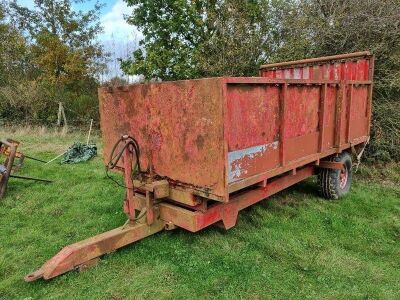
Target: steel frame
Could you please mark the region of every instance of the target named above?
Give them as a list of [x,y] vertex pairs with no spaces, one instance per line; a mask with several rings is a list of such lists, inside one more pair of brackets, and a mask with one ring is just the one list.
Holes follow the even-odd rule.
[[[126,194],[124,209],[129,218],[126,224],[120,227],[65,247],[57,254],[37,270],[25,276],[25,281],[30,282],[42,278],[47,280],[74,269],[81,269],[93,264],[98,257],[163,230],[169,230],[180,227],[191,232],[196,232],[213,224],[220,223],[226,230],[235,226],[239,211],[256,203],[286,188],[315,174],[315,164],[310,164],[294,172],[289,172],[274,179],[267,183],[254,185],[250,188],[231,195],[228,203],[215,202],[204,210],[194,210],[169,201],[165,193],[167,185],[165,181],[156,181],[146,186],[136,190],[130,175],[131,156],[128,150],[124,155]],[[162,202],[156,202],[157,198]]]
[[312,64],[334,61],[346,60],[359,57],[364,57],[362,56],[368,57],[372,54],[368,51],[362,51],[358,52],[329,56],[321,57],[292,61],[277,63],[276,63],[261,65],[259,70],[268,68],[268,69],[285,67],[292,66]]

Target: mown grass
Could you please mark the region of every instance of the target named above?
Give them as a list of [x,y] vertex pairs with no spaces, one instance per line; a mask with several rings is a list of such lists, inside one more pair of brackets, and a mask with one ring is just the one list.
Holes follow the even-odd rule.
[[[207,298],[234,299],[238,298],[349,299],[400,299],[400,209],[399,168],[393,165],[383,181],[382,172],[365,168],[357,175],[350,194],[340,201],[326,201],[318,196],[315,180],[305,181],[240,213],[237,226],[227,232],[214,226],[195,234],[179,230],[160,233],[105,256],[97,266],[82,273],[71,272],[50,281],[24,282],[22,276],[36,269],[66,245],[119,226],[126,221],[121,208],[124,191],[106,178],[101,157],[88,162],[77,165],[60,165],[56,163],[45,166],[28,160],[20,174],[55,179],[55,184],[44,184],[11,180],[6,198],[0,201],[0,299],[75,299],[176,298],[180,299]],[[61,152],[75,140],[85,141],[85,137],[80,133],[63,135],[47,130],[28,129],[15,131],[7,135],[23,141],[25,152],[48,160]],[[6,129],[0,129],[0,136],[6,136]]]

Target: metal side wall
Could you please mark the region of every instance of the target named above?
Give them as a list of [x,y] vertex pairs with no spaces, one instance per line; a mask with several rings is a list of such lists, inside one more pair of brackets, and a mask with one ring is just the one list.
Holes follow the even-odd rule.
[[149,171],[151,165],[156,174],[167,177],[171,183],[183,184],[213,195],[220,197],[226,200],[224,140],[223,133],[223,104],[222,79],[218,78],[143,84],[112,88],[103,88],[99,89],[101,126],[104,149],[104,160],[108,161],[111,149],[121,135],[128,134],[135,138],[139,143],[141,152],[140,161],[142,169]]
[[342,80],[304,80],[256,78],[226,78],[227,116],[226,124],[228,148],[227,160],[229,191],[233,192],[250,185],[299,167],[350,147],[351,144],[356,145],[367,140],[369,134],[370,112],[371,103],[370,98],[372,83],[367,80],[360,81]]

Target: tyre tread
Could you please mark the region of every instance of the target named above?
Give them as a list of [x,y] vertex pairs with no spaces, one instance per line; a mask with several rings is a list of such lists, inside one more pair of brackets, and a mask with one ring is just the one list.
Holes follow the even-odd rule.
[[[324,198],[332,200],[337,199],[341,197],[339,189],[340,184],[339,177],[339,171],[331,169],[321,169],[318,176],[319,188],[320,192]],[[341,161],[344,162],[350,158],[350,166],[351,164],[351,156],[347,152],[343,152],[336,156],[329,157],[329,161],[334,162],[334,161],[339,162]],[[351,178],[349,175],[349,179],[351,182]]]

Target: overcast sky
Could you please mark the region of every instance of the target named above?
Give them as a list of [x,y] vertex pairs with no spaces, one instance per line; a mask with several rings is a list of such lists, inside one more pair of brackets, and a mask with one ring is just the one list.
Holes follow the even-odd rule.
[[[125,58],[134,50],[138,42],[142,37],[141,33],[133,26],[126,23],[123,15],[128,15],[132,12],[132,8],[127,7],[126,3],[122,0],[114,0],[104,1],[100,0],[99,3],[105,3],[105,6],[101,10],[100,17],[100,21],[104,31],[99,37],[100,42],[104,45],[105,50],[111,54],[111,62],[109,62],[109,72],[108,76],[111,77],[121,74],[117,60],[117,58]],[[92,8],[96,2],[95,0],[91,0],[85,3],[73,4],[74,9],[86,11]],[[30,8],[34,7],[34,0],[18,0],[19,4]]]

